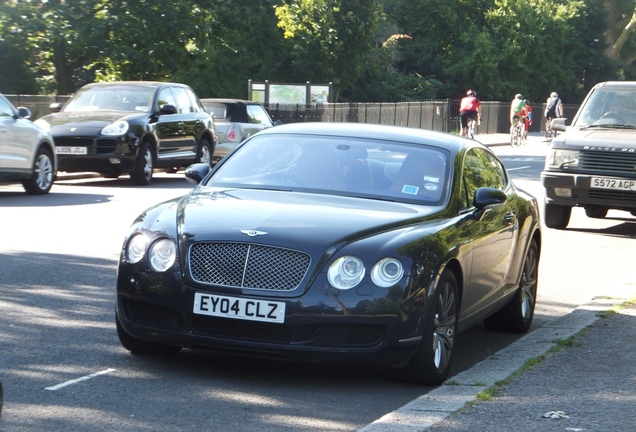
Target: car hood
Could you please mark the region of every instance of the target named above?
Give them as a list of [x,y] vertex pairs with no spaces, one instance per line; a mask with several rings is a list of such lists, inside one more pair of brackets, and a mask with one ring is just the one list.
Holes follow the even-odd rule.
[[358,198],[293,192],[244,189],[213,189],[200,187],[182,199],[179,204],[177,212],[179,238],[194,242],[201,241],[251,241],[263,244],[281,245],[296,249],[312,249],[322,252],[332,247],[338,248],[353,241],[388,231],[395,231],[426,219],[433,219],[434,213],[439,212],[441,207],[428,207]]
[[102,130],[105,126],[109,125],[118,120],[129,120],[140,115],[137,113],[132,113],[128,111],[92,111],[88,112],[78,111],[73,112],[61,112],[41,117],[45,121],[50,125],[50,131],[53,136],[60,135],[68,135],[69,133],[81,135],[85,133],[95,134]]
[[596,149],[600,150],[605,149],[613,150],[630,149],[636,149],[636,130],[626,129],[611,129],[605,128],[601,129],[596,128],[592,129],[571,129],[553,140],[553,147],[578,148]]

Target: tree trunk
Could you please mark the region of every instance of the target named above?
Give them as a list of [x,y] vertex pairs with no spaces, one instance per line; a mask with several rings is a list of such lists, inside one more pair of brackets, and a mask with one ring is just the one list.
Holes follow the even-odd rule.
[[[631,58],[629,63],[624,63],[621,56],[621,51],[630,34],[636,29],[636,7],[635,7],[631,18],[623,28],[615,39],[611,34],[611,30],[608,30],[605,35],[607,39],[608,45],[606,52],[608,56],[616,60],[622,61],[625,65],[631,63]],[[612,17],[616,17],[616,9],[613,1],[605,1],[606,5],[610,6],[610,22],[612,22]]]
[[70,90],[70,79],[68,67],[66,60],[66,51],[65,40],[61,35],[55,38],[53,50],[54,51],[53,59],[55,71],[55,76],[57,87],[57,94],[64,95],[69,94]]

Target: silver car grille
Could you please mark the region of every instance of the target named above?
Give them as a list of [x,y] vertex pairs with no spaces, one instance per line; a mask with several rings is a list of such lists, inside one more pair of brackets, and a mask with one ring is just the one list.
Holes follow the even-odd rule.
[[583,171],[597,172],[605,174],[624,175],[631,177],[636,176],[636,153],[616,152],[594,151],[581,151],[579,158],[579,169]]
[[239,243],[211,242],[209,243],[197,243],[191,246],[189,253],[189,263],[190,273],[193,279],[200,283],[230,287],[267,290],[288,291],[293,290],[298,287],[309,267],[311,257],[305,253],[287,249],[255,244]]

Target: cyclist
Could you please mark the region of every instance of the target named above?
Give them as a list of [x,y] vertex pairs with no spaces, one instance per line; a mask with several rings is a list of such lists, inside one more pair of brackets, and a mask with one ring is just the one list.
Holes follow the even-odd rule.
[[546,135],[549,135],[551,132],[551,123],[554,118],[558,118],[563,116],[563,108],[561,100],[556,92],[552,92],[546,102],[545,116],[546,120]]
[[[515,141],[514,140],[514,130],[517,123],[521,122],[524,106],[525,108],[525,100],[522,94],[515,94],[515,97],[511,103],[510,113],[510,117],[511,127],[510,126],[511,142]],[[521,123],[522,131],[522,137],[524,133],[523,123]]]
[[481,121],[480,106],[481,102],[476,96],[476,92],[470,88],[466,93],[466,97],[462,98],[460,104],[460,120],[462,131],[462,136],[468,136],[468,121]]
[[527,140],[530,125],[532,124],[532,108],[530,105],[530,101],[527,99],[525,99],[525,105],[523,109],[522,110],[522,116],[524,123],[524,137],[523,135],[524,140]]

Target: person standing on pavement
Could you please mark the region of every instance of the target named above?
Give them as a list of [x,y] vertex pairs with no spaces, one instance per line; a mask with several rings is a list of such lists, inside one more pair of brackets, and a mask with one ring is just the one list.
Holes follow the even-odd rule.
[[480,104],[480,100],[476,96],[476,91],[469,89],[465,97],[461,99],[459,112],[460,114],[460,120],[462,131],[461,136],[468,136],[468,121],[481,123]]

